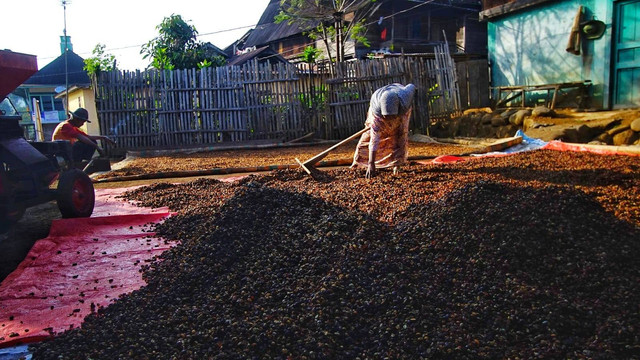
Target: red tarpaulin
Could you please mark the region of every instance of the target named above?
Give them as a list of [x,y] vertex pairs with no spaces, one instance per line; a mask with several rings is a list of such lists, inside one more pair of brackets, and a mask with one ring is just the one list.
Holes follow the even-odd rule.
[[48,237],[36,242],[22,263],[0,285],[0,348],[11,346],[21,343],[35,342],[80,325],[93,307],[106,306],[120,295],[137,289],[145,285],[140,272],[141,266],[173,245],[157,238],[150,229],[150,224],[163,221],[170,214],[164,209],[150,209],[140,208],[114,197],[125,189],[110,190],[96,190],[96,206],[92,218],[54,220]]

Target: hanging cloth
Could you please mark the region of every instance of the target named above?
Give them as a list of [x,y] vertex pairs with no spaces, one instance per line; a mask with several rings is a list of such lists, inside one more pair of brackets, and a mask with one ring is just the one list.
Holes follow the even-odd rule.
[[579,6],[577,13],[574,19],[570,34],[569,40],[566,49],[566,51],[571,53],[575,55],[580,55],[581,51],[581,32],[580,25],[582,18],[583,6]]

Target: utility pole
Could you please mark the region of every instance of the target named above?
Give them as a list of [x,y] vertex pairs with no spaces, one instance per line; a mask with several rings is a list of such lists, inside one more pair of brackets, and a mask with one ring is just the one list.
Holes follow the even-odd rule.
[[65,110],[68,114],[69,110],[69,106],[68,77],[68,41],[66,25],[66,5],[71,3],[67,0],[60,0],[63,7],[64,17],[64,27],[63,31],[64,39],[64,49],[65,71]]

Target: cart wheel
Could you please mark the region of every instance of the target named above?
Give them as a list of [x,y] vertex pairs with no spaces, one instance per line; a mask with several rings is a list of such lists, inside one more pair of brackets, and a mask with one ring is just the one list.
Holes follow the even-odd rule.
[[92,181],[88,175],[79,169],[72,169],[62,173],[58,184],[57,193],[57,203],[60,211],[63,218],[88,217],[92,214],[95,201],[95,195]]

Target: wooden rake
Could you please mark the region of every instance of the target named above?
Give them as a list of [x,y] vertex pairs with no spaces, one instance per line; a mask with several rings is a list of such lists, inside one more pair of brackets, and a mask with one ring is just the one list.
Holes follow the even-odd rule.
[[310,175],[312,175],[312,171],[317,163],[325,157],[332,151],[340,146],[345,144],[357,138],[370,129],[367,125],[365,128],[352,135],[345,139],[337,143],[302,163],[298,158],[295,158],[296,162]]

